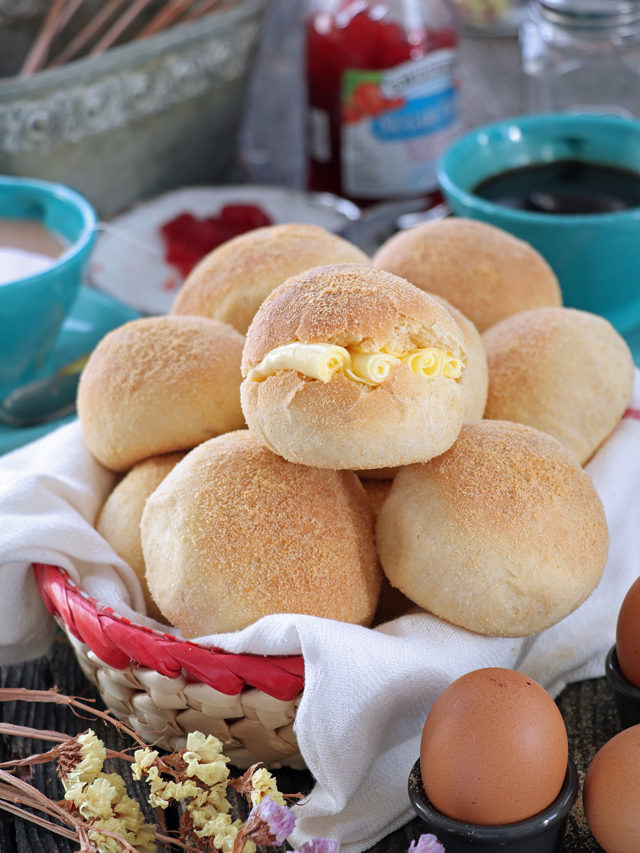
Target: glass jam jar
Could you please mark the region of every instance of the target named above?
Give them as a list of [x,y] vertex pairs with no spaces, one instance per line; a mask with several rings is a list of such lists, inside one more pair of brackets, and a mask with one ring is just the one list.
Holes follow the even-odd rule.
[[632,117],[640,115],[640,0],[531,0],[528,19],[520,31],[524,85],[524,108],[530,112],[567,111],[598,112]]
[[316,0],[310,4],[306,32],[306,59],[308,102],[308,187],[313,190],[334,192],[361,205],[384,200],[425,196],[437,200],[435,163],[459,130],[457,33],[453,8],[447,0]]

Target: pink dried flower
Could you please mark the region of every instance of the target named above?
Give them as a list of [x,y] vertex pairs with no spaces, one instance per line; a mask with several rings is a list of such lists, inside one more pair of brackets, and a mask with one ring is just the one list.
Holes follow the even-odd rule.
[[411,841],[408,849],[408,853],[445,853],[445,847],[440,843],[435,835],[428,833],[430,834],[422,834],[417,841]]
[[258,845],[282,845],[289,834],[293,831],[295,824],[295,816],[289,807],[277,804],[269,795],[250,811],[244,829],[245,837],[250,838]]

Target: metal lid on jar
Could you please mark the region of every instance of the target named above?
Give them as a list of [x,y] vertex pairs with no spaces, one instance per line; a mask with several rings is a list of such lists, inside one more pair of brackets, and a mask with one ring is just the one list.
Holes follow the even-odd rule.
[[542,15],[551,22],[566,26],[599,29],[617,28],[640,23],[640,0],[534,0],[534,4]]

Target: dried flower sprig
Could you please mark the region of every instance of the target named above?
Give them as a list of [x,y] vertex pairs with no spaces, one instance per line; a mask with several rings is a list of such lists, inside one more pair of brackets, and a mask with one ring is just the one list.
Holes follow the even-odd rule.
[[[301,798],[301,794],[281,794],[274,778],[261,764],[252,765],[240,778],[231,779],[222,742],[214,736],[195,732],[188,734],[185,749],[164,756],[144,743],[138,734],[107,712],[101,711],[76,698],[62,695],[55,690],[35,691],[24,689],[0,689],[0,701],[42,701],[69,705],[76,713],[87,712],[109,723],[140,747],[132,754],[107,749],[91,728],[73,738],[58,732],[0,723],[0,733],[55,742],[55,746],[45,752],[3,763],[0,767],[0,808],[78,842],[82,853],[152,853],[158,841],[176,846],[188,853],[255,853],[256,846],[282,845],[295,828],[295,816],[286,801]],[[130,762],[133,780],[145,780],[149,788],[148,801],[160,814],[172,803],[182,807],[179,837],[163,834],[156,825],[146,823],[139,803],[127,794],[124,779],[117,773],[104,773],[104,762],[113,756]],[[65,792],[63,801],[53,801],[19,776],[24,767],[57,761],[57,772]],[[306,842],[297,849],[302,853],[338,853],[338,841],[319,837]],[[444,848],[433,835],[422,835],[417,842],[412,842],[407,853],[444,853]],[[231,787],[245,798],[250,809],[245,821],[233,817],[227,794]]]

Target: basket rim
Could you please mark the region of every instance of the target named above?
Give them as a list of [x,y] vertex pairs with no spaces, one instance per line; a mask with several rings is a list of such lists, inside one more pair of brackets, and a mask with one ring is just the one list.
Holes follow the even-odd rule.
[[255,688],[277,699],[289,701],[301,694],[304,684],[304,660],[302,655],[260,655],[231,653],[217,647],[207,646],[134,622],[115,612],[112,608],[93,598],[74,582],[63,568],[51,564],[33,563],[36,586],[49,613],[61,620],[66,631],[89,648],[106,665],[119,670],[132,666],[149,668],[168,678],[184,676],[189,683],[203,683],[227,695],[237,695],[247,688]]

